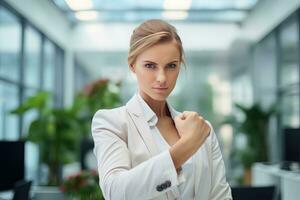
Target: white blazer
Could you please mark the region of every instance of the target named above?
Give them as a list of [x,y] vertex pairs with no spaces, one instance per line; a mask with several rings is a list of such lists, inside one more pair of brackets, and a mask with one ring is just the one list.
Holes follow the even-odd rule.
[[[108,110],[101,110],[97,111],[92,120],[92,133],[94,141],[94,153],[97,159],[97,165],[100,179],[99,183],[106,200],[142,200],[151,199],[160,200],[167,199],[166,192],[171,192],[172,186],[177,186],[184,181],[184,175],[177,173],[168,150],[159,154],[154,139],[150,133],[150,129],[144,116],[143,111],[139,103],[138,98],[135,94],[125,106]],[[195,172],[194,188],[196,200],[232,200],[231,191],[225,177],[225,169],[223,160],[216,136],[212,128],[212,130],[205,142],[198,150],[195,155],[197,160]],[[178,114],[180,113],[176,111],[168,104],[170,109]],[[180,199],[179,197],[174,199]]]

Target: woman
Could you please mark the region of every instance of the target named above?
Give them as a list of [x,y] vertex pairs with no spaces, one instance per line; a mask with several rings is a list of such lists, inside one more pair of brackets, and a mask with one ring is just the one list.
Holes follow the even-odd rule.
[[183,47],[175,28],[162,20],[148,20],[135,29],[131,37],[128,61],[130,70],[136,75],[138,82],[138,91],[125,106],[109,110],[99,110],[95,115],[92,122],[92,132],[95,145],[94,152],[98,162],[98,168],[100,179],[100,186],[106,200],[111,200],[127,199],[126,200],[162,199],[203,200],[232,199],[230,188],[226,180],[223,160],[215,134],[210,124],[195,112],[186,111],[182,113],[177,112],[166,100],[174,87],[183,61]]

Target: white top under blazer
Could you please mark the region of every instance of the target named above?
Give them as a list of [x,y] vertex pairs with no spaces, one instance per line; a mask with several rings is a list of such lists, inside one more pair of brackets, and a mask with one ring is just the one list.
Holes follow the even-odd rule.
[[[194,184],[194,175],[193,177],[195,160],[194,159],[195,155],[194,155],[186,161],[181,167],[182,169],[182,173],[185,179],[185,181],[178,185],[171,188],[171,191],[166,192],[165,196],[165,200],[166,199],[187,200],[185,199],[193,200],[195,197],[195,191],[193,186]],[[155,113],[154,112],[148,105],[141,96],[137,92],[138,99],[144,112],[144,115],[148,123],[151,133],[153,136],[159,153],[169,150],[170,146],[165,139],[164,139],[156,125],[157,125],[158,119]],[[169,109],[172,118],[176,117],[176,113]]]
[[[155,125],[151,112],[145,112],[145,103],[137,93],[124,106],[112,109],[105,109],[97,111],[92,120],[92,133],[94,141],[94,152],[97,159],[97,165],[100,179],[99,183],[105,199],[108,200],[170,200],[177,199],[190,200],[190,198],[198,200],[232,200],[231,191],[225,177],[225,169],[223,160],[216,136],[212,128],[210,134],[204,143],[192,157],[182,166],[182,169],[178,175],[175,168],[166,142],[161,135]],[[167,103],[170,112],[173,119],[179,114],[171,105]],[[165,142],[164,147],[161,142]]]

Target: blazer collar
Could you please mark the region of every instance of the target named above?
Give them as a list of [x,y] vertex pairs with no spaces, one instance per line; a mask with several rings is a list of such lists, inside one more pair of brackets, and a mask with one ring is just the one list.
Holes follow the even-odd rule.
[[126,107],[129,112],[134,115],[138,117],[142,115],[143,113],[143,112],[140,106],[139,105],[137,94],[133,94],[135,95],[133,96],[132,97],[126,104]]
[[[142,106],[137,93],[127,102],[126,106],[128,111],[138,117],[141,117],[139,116],[144,115],[143,107]],[[181,113],[179,112],[173,108],[171,104],[168,101],[166,102],[170,112],[172,119],[174,120],[175,117]],[[149,121],[153,116],[152,114],[148,115],[145,116],[146,121]],[[155,116],[155,114],[148,105],[147,105],[149,108],[153,113]],[[140,98],[142,98],[141,96]]]
[[[134,123],[140,136],[142,137],[143,141],[148,149],[150,154],[153,156],[157,155],[159,152],[153,137],[146,117],[143,110],[142,105],[141,105],[137,95],[136,93],[127,103],[126,105],[126,109]],[[177,112],[169,103],[168,105],[172,118],[174,119],[181,112]]]

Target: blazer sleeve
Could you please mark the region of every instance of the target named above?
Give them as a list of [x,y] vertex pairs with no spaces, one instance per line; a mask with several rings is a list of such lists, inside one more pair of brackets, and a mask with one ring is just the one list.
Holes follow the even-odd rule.
[[130,153],[127,146],[126,130],[124,117],[120,111],[116,110],[99,110],[94,116],[92,122],[92,134],[95,146],[94,147],[94,153],[97,159],[97,165],[100,179],[99,183],[103,194],[106,200],[122,200],[145,199],[149,199],[154,198],[163,194],[170,190],[172,185],[173,186],[177,185],[184,181],[184,177],[182,173],[178,174],[177,173],[170,154],[168,150],[153,157],[132,168],[131,163]]
[[212,168],[212,185],[210,193],[210,200],[232,200],[231,189],[227,181],[226,180],[225,171],[225,167],[223,159],[221,152],[216,135],[211,125],[211,136],[210,134],[211,140],[211,148]]

